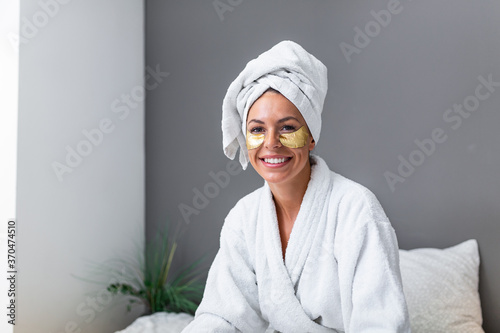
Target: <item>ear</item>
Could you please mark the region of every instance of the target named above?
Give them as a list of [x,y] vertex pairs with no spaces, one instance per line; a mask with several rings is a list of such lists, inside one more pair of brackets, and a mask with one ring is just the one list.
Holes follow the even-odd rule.
[[309,151],[312,151],[315,147],[315,141],[312,137],[311,135],[311,142],[309,144]]

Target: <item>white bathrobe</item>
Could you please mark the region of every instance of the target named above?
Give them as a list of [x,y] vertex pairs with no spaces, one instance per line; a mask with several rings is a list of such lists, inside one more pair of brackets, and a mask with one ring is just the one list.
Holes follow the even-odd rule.
[[401,281],[397,240],[393,228],[374,194],[364,187],[330,170],[322,158],[315,156],[316,164],[312,166],[311,178],[291,233],[283,261],[281,243],[275,207],[268,183],[241,199],[229,213],[222,228],[220,239],[220,248],[210,269],[203,299],[195,315],[195,320],[182,332],[263,332],[273,330],[285,333],[292,332],[410,332],[408,314]]

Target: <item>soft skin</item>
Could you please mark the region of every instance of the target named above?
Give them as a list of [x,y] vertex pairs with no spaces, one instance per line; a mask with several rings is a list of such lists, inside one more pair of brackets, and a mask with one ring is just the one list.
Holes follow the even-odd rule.
[[[309,159],[309,152],[313,150],[315,146],[314,139],[309,134],[308,143],[302,148],[289,148],[282,145],[279,139],[280,134],[294,132],[302,126],[307,126],[306,122],[295,105],[278,92],[268,91],[255,101],[248,112],[247,121],[247,130],[255,134],[264,133],[265,137],[264,143],[257,148],[248,151],[250,162],[259,175],[267,181],[272,192],[277,214],[284,256],[287,243],[309,181],[311,172],[311,167]],[[287,158],[284,163],[276,165],[265,163],[264,158]]]

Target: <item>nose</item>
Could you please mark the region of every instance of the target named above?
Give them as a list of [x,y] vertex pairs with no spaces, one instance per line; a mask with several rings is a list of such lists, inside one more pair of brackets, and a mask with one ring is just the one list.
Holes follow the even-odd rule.
[[282,145],[279,139],[279,132],[277,131],[268,131],[267,135],[265,136],[265,140],[264,144],[267,149],[275,149],[281,147]]

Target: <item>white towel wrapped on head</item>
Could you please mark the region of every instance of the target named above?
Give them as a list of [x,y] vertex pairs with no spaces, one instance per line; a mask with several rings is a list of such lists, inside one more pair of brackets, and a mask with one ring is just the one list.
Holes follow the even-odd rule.
[[319,139],[321,128],[321,114],[327,91],[327,69],[325,65],[297,43],[290,41],[282,41],[270,49],[248,63],[244,69],[230,85],[223,101],[223,111],[222,122],[223,142],[224,154],[233,160],[239,147],[240,149],[239,161],[245,170],[249,160],[245,141],[246,131],[246,119],[249,108],[269,87],[278,91],[295,105],[303,116],[316,143]]

